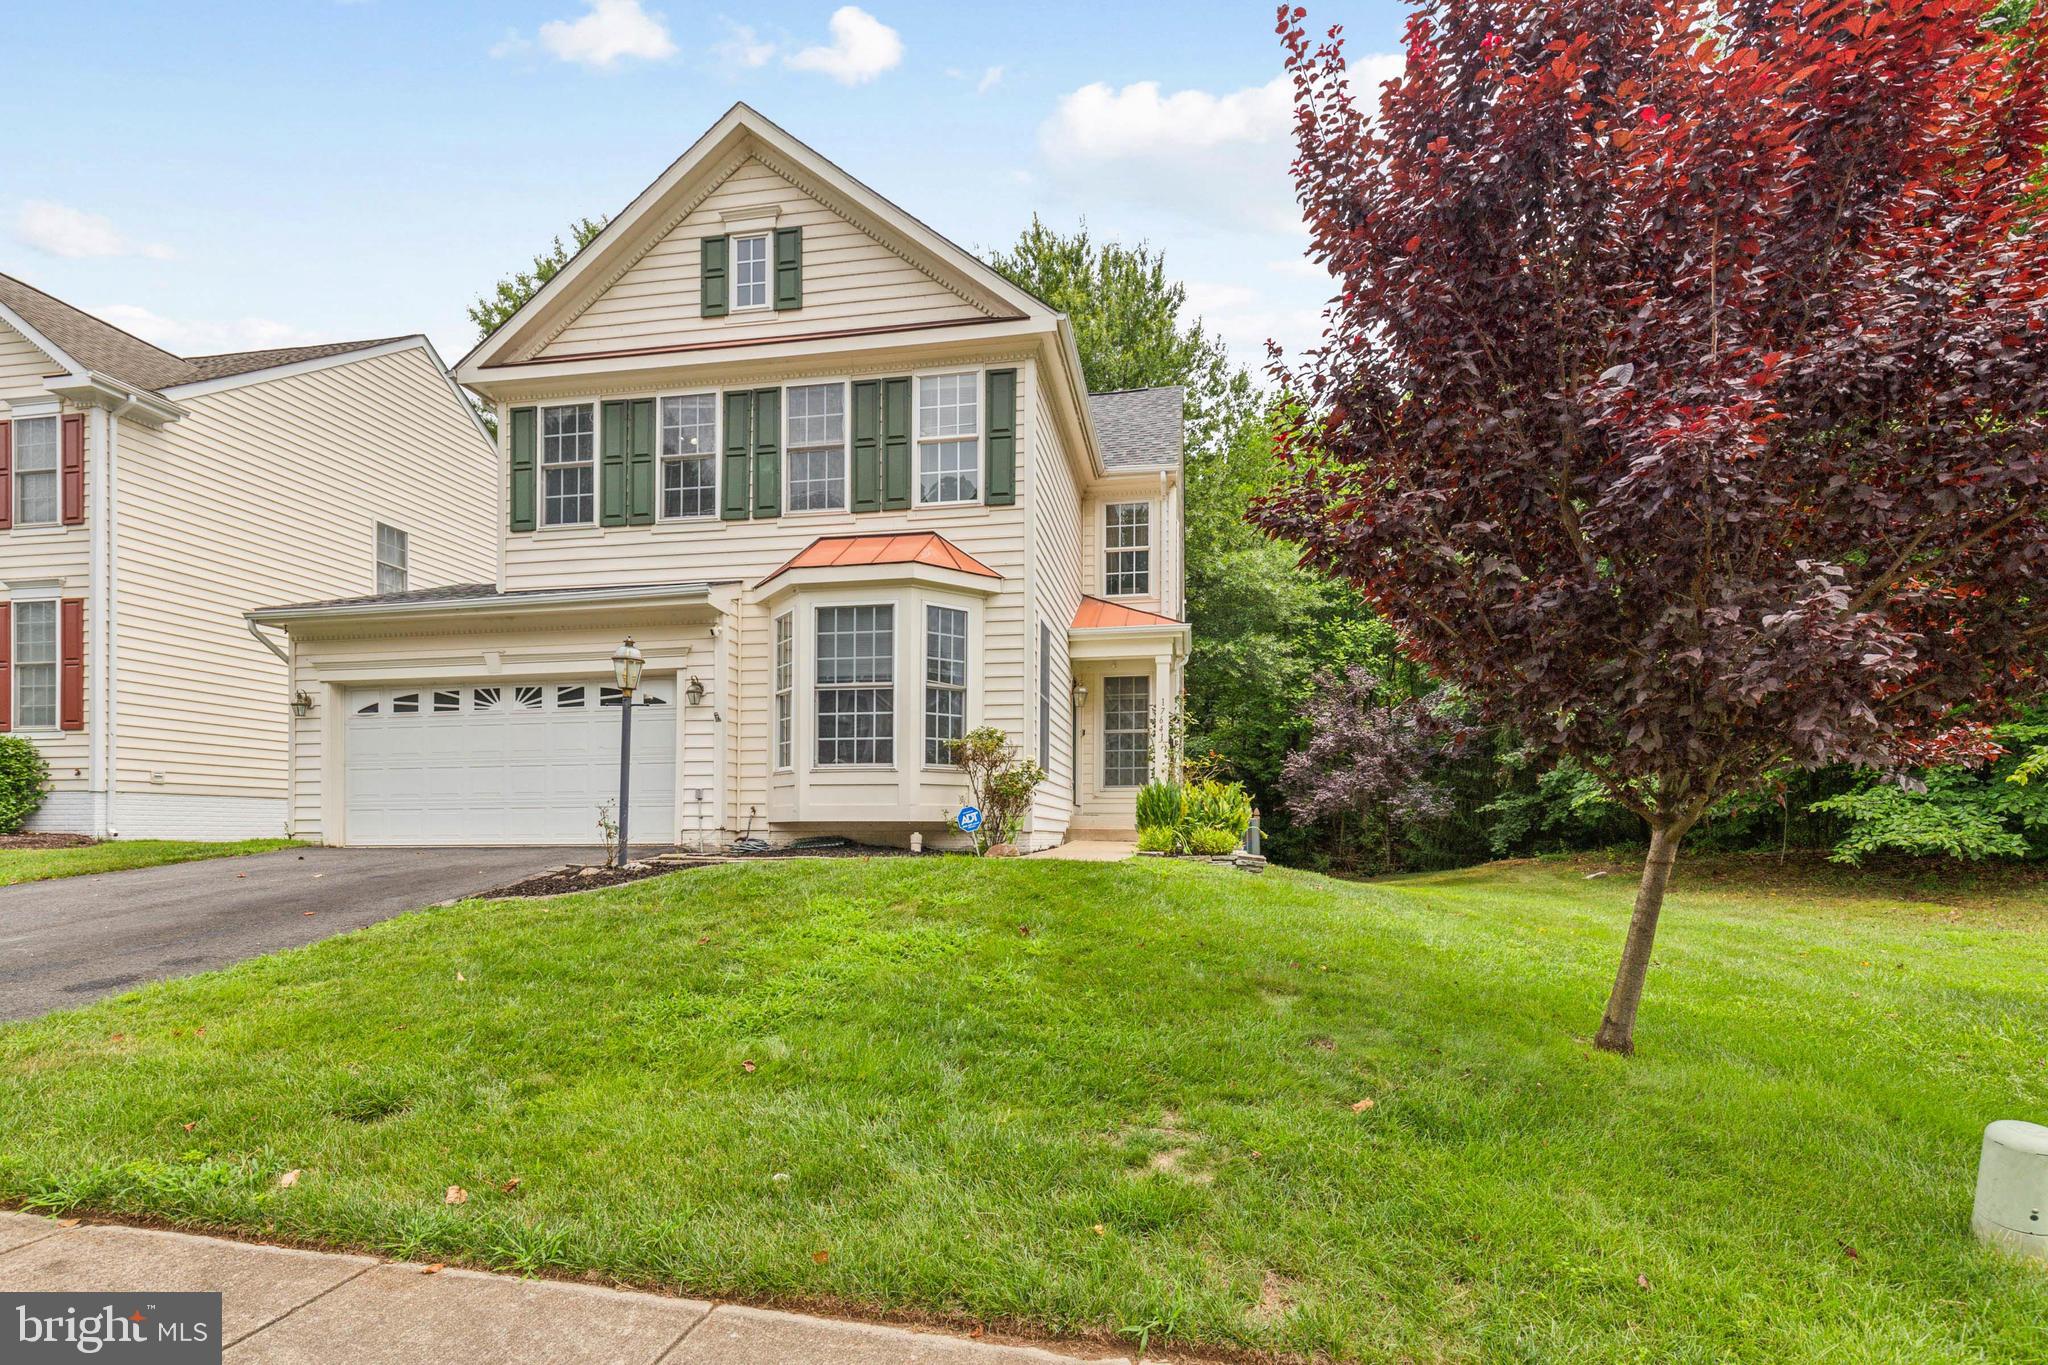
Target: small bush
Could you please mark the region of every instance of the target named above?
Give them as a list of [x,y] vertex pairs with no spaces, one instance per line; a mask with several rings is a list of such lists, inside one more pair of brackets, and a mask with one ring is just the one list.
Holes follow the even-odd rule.
[[1188,840],[1191,851],[1196,854],[1207,856],[1217,856],[1232,853],[1239,847],[1240,836],[1235,836],[1225,829],[1213,828],[1200,828],[1193,831]]
[[1140,828],[1136,847],[1142,852],[1163,853],[1175,853],[1177,846],[1177,833],[1172,827],[1150,826]]
[[1216,830],[1228,833],[1234,842],[1242,839],[1251,822],[1252,808],[1250,798],[1239,783],[1209,780],[1195,783],[1186,788],[1184,800],[1184,823],[1194,831]]
[[1167,781],[1153,781],[1140,788],[1136,800],[1136,822],[1139,830],[1156,829],[1175,830],[1182,824],[1184,816],[1184,792],[1180,784]]
[[1003,730],[993,727],[977,729],[951,745],[952,759],[968,776],[972,803],[982,811],[983,823],[971,836],[977,854],[1013,841],[1027,811],[1036,787],[1044,781],[1047,773],[1035,761],[1021,758]]
[[31,742],[19,736],[0,736],[0,834],[14,834],[41,808],[47,790],[48,767],[38,748]]

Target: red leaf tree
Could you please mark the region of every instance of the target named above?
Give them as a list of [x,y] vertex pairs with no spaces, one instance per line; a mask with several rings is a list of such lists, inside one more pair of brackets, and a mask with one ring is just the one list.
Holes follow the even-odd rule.
[[1300,8],[1279,11],[1296,107],[1296,182],[1317,259],[1341,282],[1321,348],[1282,382],[1300,405],[1282,437],[1283,477],[1252,520],[1358,586],[1422,662],[1463,687],[1485,716],[1585,765],[1648,824],[1650,849],[1598,1045],[1627,1053],[1669,874],[1682,838],[1714,801],[1783,762],[1894,764],[2041,692],[2048,554],[2042,495],[2048,400],[2048,263],[2037,222],[2048,73],[2038,19],[2003,37],[1984,28],[1985,0],[1745,0],[1647,5],[1628,0],[1427,0],[1407,26],[1405,73],[1385,86],[1374,118],[1348,83],[1339,32],[1312,39]]

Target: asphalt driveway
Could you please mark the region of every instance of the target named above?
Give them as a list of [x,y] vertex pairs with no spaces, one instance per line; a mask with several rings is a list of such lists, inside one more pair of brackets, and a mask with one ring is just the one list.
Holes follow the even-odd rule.
[[486,891],[575,858],[593,858],[594,851],[556,848],[370,849],[305,848],[0,887],[0,1020],[29,1017],[93,1000],[147,982],[200,972],[362,927],[409,910]]

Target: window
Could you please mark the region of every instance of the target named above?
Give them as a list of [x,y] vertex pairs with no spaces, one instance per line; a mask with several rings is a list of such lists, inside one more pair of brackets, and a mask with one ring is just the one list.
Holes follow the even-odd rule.
[[769,260],[768,239],[766,235],[733,237],[733,296],[732,307],[736,310],[765,308],[769,301]]
[[918,439],[918,501],[924,504],[976,501],[980,460],[978,433],[978,375],[971,373],[923,377],[919,381]]
[[599,686],[599,706],[604,707],[617,707],[623,705],[624,693],[619,689],[612,686]]
[[963,610],[934,606],[926,606],[925,762],[935,766],[955,763],[952,744],[965,736],[967,665],[967,613]]
[[514,704],[518,709],[529,710],[538,710],[542,708],[544,700],[544,689],[539,686],[521,686],[514,689]]
[[846,508],[845,386],[835,383],[791,387],[786,390],[787,422],[788,510],[795,512]]
[[408,584],[409,538],[405,532],[378,522],[376,529],[376,591],[381,594],[405,592]]
[[1105,508],[1106,525],[1105,594],[1110,597],[1147,595],[1150,591],[1149,532],[1149,503],[1111,503]]
[[60,520],[59,463],[60,439],[60,419],[55,416],[15,420],[13,442],[15,499],[14,522],[16,526],[55,524]]
[[472,699],[472,712],[487,712],[495,710],[499,707],[502,697],[501,689],[497,687],[480,687],[473,690]]
[[542,464],[544,475],[544,526],[571,526],[592,524],[595,518],[594,410],[589,404],[542,408]]
[[461,709],[461,694],[459,690],[437,690],[432,695],[432,711],[437,714],[458,713]]
[[893,606],[820,607],[817,618],[817,761],[819,765],[893,764],[894,674]]
[[793,615],[786,613],[775,619],[774,691],[775,713],[775,767],[779,772],[793,767]]
[[420,694],[416,692],[395,696],[393,700],[392,713],[410,715],[420,713]]
[[557,709],[583,709],[586,703],[585,687],[580,685],[558,687],[556,698]]
[[56,729],[59,723],[58,696],[58,602],[51,600],[13,602],[14,636],[13,644],[14,714],[17,729]]
[[1104,679],[1104,787],[1142,787],[1149,778],[1150,757],[1149,734],[1149,677],[1111,677]]
[[661,462],[664,518],[708,517],[717,515],[716,395],[705,394],[663,398],[661,405]]
[[379,701],[372,701],[359,707],[356,714],[361,715],[378,715],[381,710]]

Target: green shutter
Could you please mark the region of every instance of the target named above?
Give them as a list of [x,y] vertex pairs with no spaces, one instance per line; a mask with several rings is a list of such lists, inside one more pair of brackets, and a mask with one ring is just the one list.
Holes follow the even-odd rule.
[[701,317],[721,317],[727,315],[729,306],[728,273],[729,238],[722,235],[701,239]]
[[992,506],[1014,505],[1016,496],[1016,369],[990,370],[986,375],[986,461],[985,502]]
[[656,518],[656,435],[655,402],[652,398],[630,402],[627,447],[628,471],[628,522],[635,525],[651,524]]
[[754,441],[753,445],[754,485],[753,515],[757,518],[777,517],[780,511],[781,473],[779,389],[769,388],[754,391]]
[[856,512],[876,511],[881,509],[880,412],[880,381],[857,381],[853,386],[852,510]]
[[532,407],[514,408],[509,414],[510,432],[510,530],[516,532],[534,531],[536,524],[536,478],[537,410]]
[[802,227],[778,228],[774,234],[775,270],[774,308],[778,311],[798,309],[802,303]]
[[750,464],[753,396],[750,392],[740,391],[723,394],[725,426],[722,483],[721,518],[725,520],[745,520],[750,516],[751,495]]
[[600,417],[599,518],[601,526],[612,527],[627,525],[627,441],[628,403],[621,401],[608,401],[601,404]]
[[909,509],[912,502],[912,478],[910,444],[911,400],[911,381],[907,377],[882,380],[882,432],[883,508],[891,510]]

